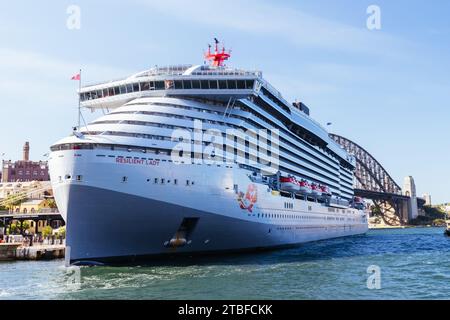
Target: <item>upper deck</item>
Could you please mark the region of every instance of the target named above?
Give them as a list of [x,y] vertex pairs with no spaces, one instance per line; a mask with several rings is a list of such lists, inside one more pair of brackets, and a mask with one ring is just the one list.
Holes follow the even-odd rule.
[[[310,143],[329,150],[350,167],[354,167],[354,160],[328,136],[328,132],[318,123],[309,116],[309,109],[301,104],[289,104],[278,91],[264,79],[261,71],[249,71],[231,68],[218,63],[215,65],[176,65],[164,67],[155,67],[145,71],[134,74],[127,78],[83,86],[79,92],[82,107],[93,109],[102,108],[111,109],[119,107],[130,101],[144,97],[195,97],[228,102],[239,100],[245,104],[255,104],[262,107],[270,114],[281,121],[287,128]],[[205,56],[213,58],[217,55],[208,54]]]
[[[182,65],[180,66],[157,67],[133,75],[127,78],[84,86],[79,92],[80,96],[81,106],[88,108],[113,108],[118,107],[131,100],[142,97],[177,95],[210,96],[222,97],[225,100],[227,96],[233,96],[237,98],[243,97],[254,94],[256,79],[263,83],[261,71],[248,71],[223,67],[212,67],[204,65]],[[281,97],[280,92],[274,92],[277,96]],[[271,91],[275,89],[270,88]]]

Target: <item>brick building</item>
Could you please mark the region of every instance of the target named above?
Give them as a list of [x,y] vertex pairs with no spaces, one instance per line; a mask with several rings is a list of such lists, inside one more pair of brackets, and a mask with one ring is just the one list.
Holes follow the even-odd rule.
[[29,181],[49,181],[48,163],[45,161],[34,162],[29,160],[29,153],[30,149],[29,142],[26,142],[23,148],[23,159],[18,161],[12,162],[11,160],[7,161],[3,161],[2,165],[2,169],[1,182],[13,182],[20,181],[24,182]]

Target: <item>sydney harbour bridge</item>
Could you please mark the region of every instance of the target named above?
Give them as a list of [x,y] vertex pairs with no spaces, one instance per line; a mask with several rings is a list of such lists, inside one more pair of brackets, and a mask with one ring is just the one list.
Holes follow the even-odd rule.
[[414,185],[407,190],[403,190],[379,162],[371,154],[358,144],[344,137],[334,134],[329,135],[350,154],[354,156],[356,161],[355,180],[355,195],[372,200],[375,211],[379,212],[387,224],[405,224],[417,216],[417,207],[421,207],[426,203],[424,199],[416,197]]

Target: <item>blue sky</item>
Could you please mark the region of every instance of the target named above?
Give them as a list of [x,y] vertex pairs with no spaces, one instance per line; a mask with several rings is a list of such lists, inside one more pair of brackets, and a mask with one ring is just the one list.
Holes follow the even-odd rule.
[[[415,178],[419,194],[430,193],[434,203],[450,201],[450,127],[450,41],[449,2],[444,0],[426,1],[375,1],[354,0],[276,1],[261,0],[216,2],[199,0],[193,1],[170,0],[162,1],[142,0],[120,1],[18,1],[9,2],[0,12],[0,92],[1,98],[0,154],[5,153],[2,159],[19,159],[24,140],[30,140],[32,159],[43,159],[51,143],[69,134],[76,121],[76,82],[68,80],[79,68],[83,68],[83,82],[95,82],[120,77],[158,65],[185,63],[203,63],[202,52],[214,36],[222,40],[234,50],[229,65],[249,69],[262,70],[266,79],[279,89],[289,101],[297,99],[310,106],[312,116],[321,123],[332,122],[331,131],[349,138],[363,146],[382,163],[401,186],[404,176],[411,175]],[[373,4],[381,8],[381,30],[366,29],[367,7]],[[69,30],[66,26],[68,6],[74,4],[81,8],[81,29]],[[91,119],[98,115],[85,112],[86,118]]]

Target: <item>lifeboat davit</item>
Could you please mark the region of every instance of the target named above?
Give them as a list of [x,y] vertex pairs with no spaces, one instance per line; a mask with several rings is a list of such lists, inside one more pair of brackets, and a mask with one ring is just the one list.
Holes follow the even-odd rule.
[[299,188],[300,192],[305,193],[311,193],[311,188],[309,184],[306,180],[302,179],[299,183]]
[[318,196],[322,195],[322,192],[319,186],[320,185],[318,185],[314,183],[312,183],[311,186],[311,192],[313,195],[317,195]]
[[300,188],[299,184],[295,177],[289,176],[287,177],[280,177],[280,184],[281,190],[285,191],[294,192],[298,191]]

